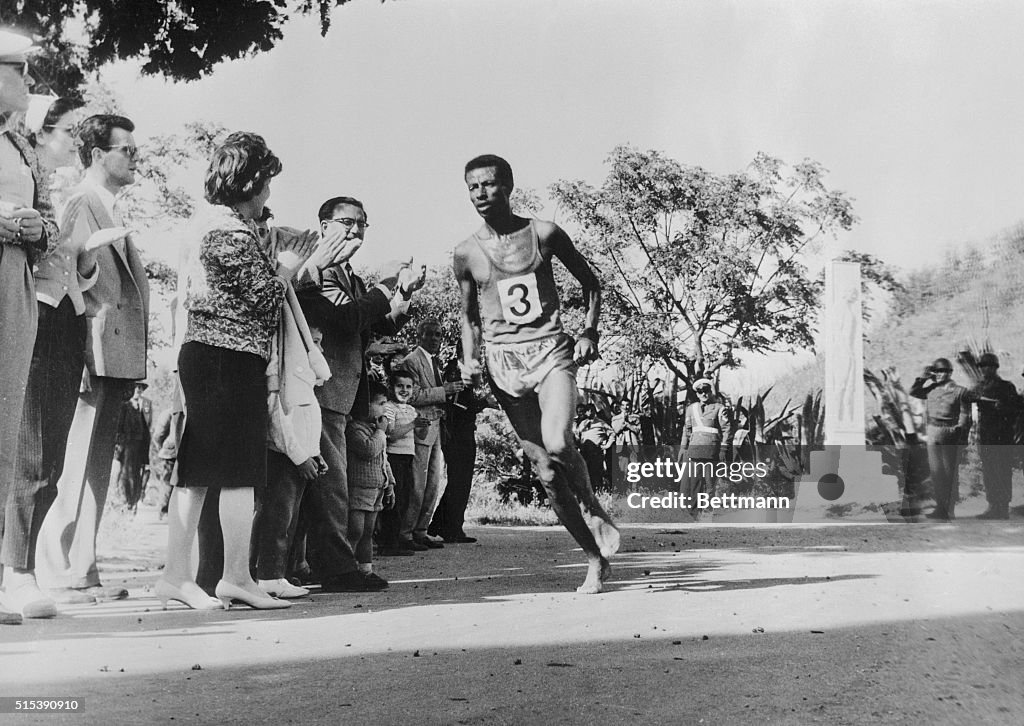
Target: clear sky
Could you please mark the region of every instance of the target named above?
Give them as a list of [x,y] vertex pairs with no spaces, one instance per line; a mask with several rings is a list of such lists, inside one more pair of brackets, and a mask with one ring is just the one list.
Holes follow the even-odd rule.
[[209,79],[184,85],[138,76],[137,66],[123,64],[104,71],[138,125],[138,137],[179,130],[186,120],[204,119],[263,134],[286,167],[274,184],[270,203],[280,223],[309,226],[320,201],[333,194],[351,194],[365,200],[372,224],[361,258],[364,264],[409,254],[426,263],[442,263],[452,245],[478,225],[461,181],[461,164],[478,153],[499,153],[511,161],[519,184],[541,190],[560,177],[602,181],[607,153],[619,142],[658,149],[681,161],[722,173],[740,170],[761,150],[789,161],[812,157],[831,171],[827,183],[852,195],[861,224],[838,245],[874,253],[904,267],[917,266],[948,245],[985,238],[1023,217],[1020,200],[1024,199],[1024,46],[1019,37],[1024,9],[1018,2],[831,2],[827,1],[729,2],[590,0],[388,0],[359,0],[335,10],[330,34],[321,39],[315,19],[293,20],[274,51],[220,66]]

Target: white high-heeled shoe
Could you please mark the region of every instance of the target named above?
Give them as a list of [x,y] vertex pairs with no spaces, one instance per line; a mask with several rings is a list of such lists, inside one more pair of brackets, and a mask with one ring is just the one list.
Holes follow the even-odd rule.
[[305,588],[293,585],[284,578],[271,580],[259,580],[257,583],[260,589],[271,596],[279,598],[297,598],[309,595],[309,590]]
[[154,595],[161,603],[164,610],[166,610],[168,601],[173,600],[181,603],[192,609],[199,610],[210,610],[219,608],[220,604],[217,599],[210,597],[196,586],[198,592],[187,594],[179,587],[173,586],[163,580],[159,580],[154,587]]
[[217,585],[215,590],[217,598],[221,601],[225,610],[229,610],[233,600],[239,601],[256,609],[283,609],[291,606],[290,602],[266,595],[262,596],[254,594],[238,586],[221,580]]

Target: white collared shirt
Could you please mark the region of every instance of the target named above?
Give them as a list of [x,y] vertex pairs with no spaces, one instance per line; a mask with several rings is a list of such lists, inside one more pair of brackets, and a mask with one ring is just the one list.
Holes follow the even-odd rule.
[[86,176],[82,181],[83,185],[87,186],[95,192],[103,205],[105,210],[112,221],[117,224],[114,212],[115,199],[115,195],[106,188]]

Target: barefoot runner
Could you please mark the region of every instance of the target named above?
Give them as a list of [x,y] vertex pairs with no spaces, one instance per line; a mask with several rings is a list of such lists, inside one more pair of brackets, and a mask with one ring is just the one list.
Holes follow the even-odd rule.
[[[587,578],[577,590],[582,593],[599,593],[611,570],[607,558],[618,550],[620,534],[594,495],[584,461],[575,447],[572,430],[577,401],[576,366],[597,358],[600,287],[598,279],[565,232],[552,222],[527,219],[513,214],[509,200],[514,187],[512,169],[503,158],[487,154],[471,160],[464,169],[470,199],[485,222],[481,229],[455,247],[454,269],[462,294],[463,377],[468,384],[482,373],[479,358],[481,334],[486,344],[487,366],[495,396],[509,418],[535,468],[557,516],[588,557]],[[563,331],[559,313],[559,301],[552,270],[553,256],[581,283],[588,305],[585,328],[576,342]]]

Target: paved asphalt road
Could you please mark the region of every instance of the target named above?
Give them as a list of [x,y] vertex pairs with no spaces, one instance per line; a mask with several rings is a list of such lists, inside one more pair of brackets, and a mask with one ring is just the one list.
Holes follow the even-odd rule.
[[55,620],[0,627],[0,696],[81,697],[84,711],[75,716],[0,714],[0,724],[71,723],[619,724],[1024,724],[1024,521],[827,526],[626,525],[607,593],[593,597],[574,593],[584,574],[582,554],[560,528],[472,528],[481,541],[402,558],[378,559],[378,571],[393,582],[389,592],[365,595],[316,593],[285,611],[192,612],[174,604],[164,612],[150,592],[159,572],[166,529],[150,508],[105,535],[101,567],[109,584],[126,584],[132,593],[129,601],[66,609]]

